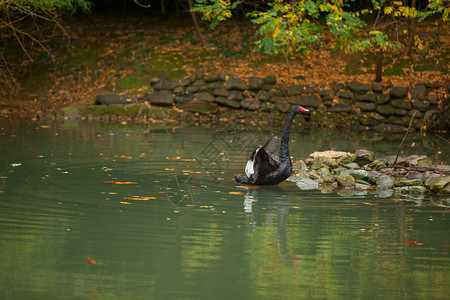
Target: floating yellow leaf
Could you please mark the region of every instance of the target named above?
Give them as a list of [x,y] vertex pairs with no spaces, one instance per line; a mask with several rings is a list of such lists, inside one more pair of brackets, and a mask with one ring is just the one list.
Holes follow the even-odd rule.
[[123,199],[134,201],[144,201],[149,200],[156,199],[156,197],[140,197],[134,196],[136,197],[124,197]]
[[103,183],[109,183],[119,185],[126,185],[139,184],[136,182],[130,182],[114,181],[103,181]]

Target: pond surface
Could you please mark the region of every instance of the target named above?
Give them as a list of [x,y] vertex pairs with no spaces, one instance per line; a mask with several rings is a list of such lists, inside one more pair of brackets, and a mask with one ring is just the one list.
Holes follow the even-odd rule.
[[[450,291],[450,209],[425,201],[397,197],[382,199],[371,196],[345,196],[317,191],[300,191],[293,183],[285,182],[277,186],[249,188],[234,183],[233,174],[242,173],[246,162],[254,147],[265,142],[271,135],[281,133],[280,128],[246,126],[235,124],[213,127],[156,124],[146,125],[70,123],[50,124],[31,124],[3,125],[0,137],[0,299],[371,299],[447,299]],[[362,133],[348,131],[306,130],[296,126],[291,136],[291,154],[294,159],[306,158],[312,151],[328,149],[350,151],[360,148],[374,150],[378,156],[395,154],[403,135]],[[409,134],[403,154],[426,154],[441,162],[449,163],[448,145],[440,137]]]

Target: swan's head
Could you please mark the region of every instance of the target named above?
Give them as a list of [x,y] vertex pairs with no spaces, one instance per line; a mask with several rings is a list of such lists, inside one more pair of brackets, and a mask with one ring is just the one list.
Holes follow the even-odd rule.
[[309,110],[299,105],[298,105],[293,108],[293,112],[297,113],[302,112],[308,112]]

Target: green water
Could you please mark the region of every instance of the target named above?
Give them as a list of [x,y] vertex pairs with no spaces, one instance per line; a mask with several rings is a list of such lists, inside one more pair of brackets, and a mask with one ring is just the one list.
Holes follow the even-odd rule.
[[[425,199],[419,200],[397,197],[383,199],[370,195],[345,196],[317,191],[300,191],[293,183],[285,182],[277,186],[256,188],[241,187],[233,181],[233,174],[242,172],[252,150],[273,134],[280,134],[280,128],[250,127],[235,124],[213,127],[166,125],[110,125],[66,123],[48,125],[33,123],[0,126],[0,299],[382,299],[446,299],[450,291],[450,248],[442,246],[450,244],[450,210]],[[361,147],[373,150],[379,155],[395,154],[403,135],[364,133],[346,131],[306,130],[296,127],[291,136],[291,154],[294,159],[306,158],[312,151],[329,149],[351,151]],[[426,154],[443,163],[449,163],[448,144],[438,137],[411,134],[405,144],[404,154]]]

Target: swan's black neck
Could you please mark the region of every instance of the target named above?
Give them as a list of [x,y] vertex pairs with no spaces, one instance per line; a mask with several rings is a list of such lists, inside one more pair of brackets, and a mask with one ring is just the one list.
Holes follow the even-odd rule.
[[290,161],[289,148],[289,139],[291,128],[292,123],[297,113],[297,112],[292,111],[289,115],[281,138],[281,143],[280,150],[279,154],[280,162],[286,162]]

